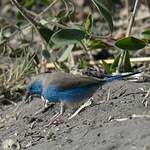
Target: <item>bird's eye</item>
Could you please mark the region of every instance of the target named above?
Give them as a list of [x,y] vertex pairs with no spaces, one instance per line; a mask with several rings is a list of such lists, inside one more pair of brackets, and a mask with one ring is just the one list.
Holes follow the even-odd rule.
[[30,91],[33,91],[34,89],[32,85],[30,88]]

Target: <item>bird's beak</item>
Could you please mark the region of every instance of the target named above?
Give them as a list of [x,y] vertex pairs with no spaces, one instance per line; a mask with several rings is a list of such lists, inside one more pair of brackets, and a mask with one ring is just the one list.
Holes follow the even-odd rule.
[[30,96],[29,92],[26,92],[25,95],[25,102]]
[[32,97],[28,91],[27,93],[26,91],[24,100],[27,102],[31,101],[32,99]]

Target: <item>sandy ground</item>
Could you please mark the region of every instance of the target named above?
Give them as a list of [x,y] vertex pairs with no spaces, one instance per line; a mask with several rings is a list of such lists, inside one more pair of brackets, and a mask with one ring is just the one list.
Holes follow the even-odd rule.
[[[43,108],[43,102],[39,99],[35,99],[29,103],[25,104],[18,103],[17,106],[11,105],[0,106],[0,117],[1,121],[0,128],[0,144],[7,139],[17,140],[16,144],[17,143],[21,145],[21,149],[34,150],[76,150],[144,150],[150,150],[150,97],[147,98],[148,103],[149,102],[147,107],[144,106],[142,102],[143,99],[150,86],[150,83],[135,83],[127,81],[114,81],[106,85],[105,85],[96,92],[93,97],[93,101],[91,105],[86,108],[75,117],[70,120],[67,119],[69,115],[75,111],[75,109],[66,109],[66,110],[62,118],[63,122],[57,126],[53,125],[45,126],[49,123],[50,119],[54,114],[58,112],[60,108],[58,103],[46,111],[35,115],[35,112]],[[110,88],[110,96],[107,101],[107,96]],[[143,115],[141,116],[134,116],[136,115]],[[18,107],[17,112],[16,107]],[[17,114],[13,112],[16,111]]]

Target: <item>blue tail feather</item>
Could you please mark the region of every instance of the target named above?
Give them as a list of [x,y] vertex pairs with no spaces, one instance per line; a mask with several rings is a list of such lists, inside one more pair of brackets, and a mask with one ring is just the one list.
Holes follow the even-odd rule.
[[105,79],[107,83],[108,82],[112,82],[114,80],[123,79],[123,78],[131,76],[139,73],[140,72],[133,72],[129,73],[120,75],[122,74],[118,75],[116,75],[112,77]]

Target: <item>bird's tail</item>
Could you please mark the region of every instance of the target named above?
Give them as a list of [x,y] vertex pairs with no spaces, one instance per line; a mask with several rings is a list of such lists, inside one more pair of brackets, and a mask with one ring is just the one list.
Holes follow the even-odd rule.
[[125,73],[113,76],[105,79],[106,82],[112,82],[113,80],[117,80],[122,79],[126,77],[132,76],[133,75],[141,73],[139,72],[128,72],[130,73]]

